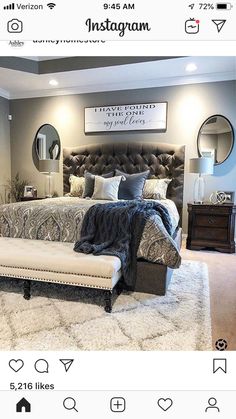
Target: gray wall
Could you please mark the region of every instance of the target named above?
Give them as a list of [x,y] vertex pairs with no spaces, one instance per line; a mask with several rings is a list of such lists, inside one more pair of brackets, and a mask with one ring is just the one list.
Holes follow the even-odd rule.
[[[195,175],[188,174],[189,158],[197,156],[197,133],[203,121],[211,115],[218,114],[224,114],[236,128],[236,81],[190,85],[110,92],[19,100],[11,100],[11,111],[13,118],[11,125],[12,169],[13,175],[18,171],[38,188],[39,194],[43,194],[44,188],[44,175],[37,171],[32,160],[32,147],[34,136],[40,125],[47,123],[54,125],[60,135],[62,146],[73,146],[98,142],[125,141],[151,141],[186,144],[186,169],[184,197],[185,204],[193,198],[192,192]],[[142,132],[134,133],[109,133],[98,135],[84,135],[84,107],[115,104],[155,102],[156,101],[168,101],[168,121],[166,133],[146,133]],[[214,176],[208,176],[206,180],[207,184],[206,193],[207,198],[213,190],[235,190],[236,186],[236,146],[225,164],[216,167]],[[57,193],[62,194],[62,164],[61,173],[54,176]],[[186,232],[186,204],[185,206],[184,224]]]
[[6,188],[5,187],[7,181],[11,176],[11,171],[10,148],[10,125],[8,120],[9,110],[9,102],[7,99],[0,97],[0,203],[5,202],[5,192]]

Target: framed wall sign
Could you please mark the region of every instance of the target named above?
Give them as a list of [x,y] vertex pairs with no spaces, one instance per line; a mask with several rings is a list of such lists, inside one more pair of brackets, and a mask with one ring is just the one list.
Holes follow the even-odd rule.
[[107,132],[122,131],[145,131],[150,130],[164,132],[167,128],[167,102],[157,103],[130,104],[126,105],[114,105],[94,107],[85,108],[85,133]]

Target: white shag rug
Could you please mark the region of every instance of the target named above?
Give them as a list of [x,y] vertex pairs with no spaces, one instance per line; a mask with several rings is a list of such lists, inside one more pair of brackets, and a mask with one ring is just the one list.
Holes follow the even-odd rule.
[[207,265],[201,262],[189,261],[183,261],[181,267],[174,272],[166,297],[139,293],[123,293],[115,300],[112,314],[105,313],[103,306],[103,299],[100,292],[96,290],[84,290],[73,287],[36,282],[32,283],[32,295],[31,300],[27,301],[22,296],[23,281],[0,278],[0,350],[211,350],[211,331],[209,285]]

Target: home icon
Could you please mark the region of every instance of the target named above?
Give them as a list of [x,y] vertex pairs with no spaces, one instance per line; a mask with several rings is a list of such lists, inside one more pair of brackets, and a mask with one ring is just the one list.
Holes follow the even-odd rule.
[[24,398],[23,398],[17,403],[16,408],[16,412],[31,412],[31,404]]

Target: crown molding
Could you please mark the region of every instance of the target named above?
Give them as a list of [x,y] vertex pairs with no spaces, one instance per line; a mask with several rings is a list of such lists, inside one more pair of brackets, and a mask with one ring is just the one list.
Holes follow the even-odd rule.
[[6,91],[0,88],[0,97],[2,97],[7,99],[11,99],[10,96],[9,92]]
[[22,91],[21,93],[11,94],[10,93],[0,89],[0,95],[9,99],[22,99],[42,97],[46,97],[81,94],[93,93],[123,90],[128,90],[163,87],[186,85],[217,82],[235,80],[236,78],[236,73],[232,71],[233,72],[216,73],[197,75],[190,75],[178,77],[165,78],[142,80],[138,80],[126,82],[127,83],[122,82],[98,84],[70,87],[72,88],[52,88],[43,90],[27,91]]

